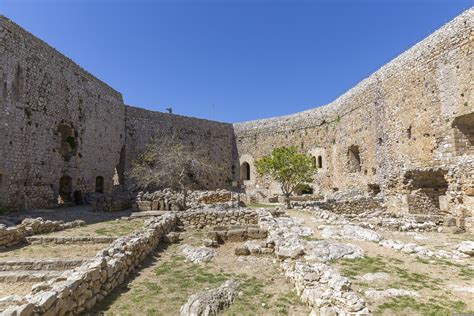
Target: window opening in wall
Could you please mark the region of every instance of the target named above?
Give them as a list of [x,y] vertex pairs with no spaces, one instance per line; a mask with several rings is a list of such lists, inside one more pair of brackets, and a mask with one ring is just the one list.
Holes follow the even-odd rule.
[[100,193],[104,193],[104,178],[102,176],[98,176],[96,177],[95,192]]
[[69,125],[65,123],[58,124],[57,132],[60,137],[60,148],[59,152],[63,157],[65,161],[70,161],[70,157],[76,156],[78,149],[78,145],[77,136],[73,128]]
[[243,163],[242,164],[240,170],[240,177],[242,181],[250,180],[251,176],[250,167],[249,163],[245,162]]
[[410,125],[406,132],[407,138],[410,139],[412,138],[412,126]]
[[322,167],[323,169],[323,163],[322,156],[318,156],[318,163],[317,167],[321,169]]
[[456,155],[474,154],[474,113],[470,113],[456,118],[453,122],[452,126],[454,130],[454,143],[455,147]]
[[317,166],[317,158],[313,156],[312,159],[312,165],[315,169]]
[[70,176],[64,175],[66,176],[61,177],[59,183],[59,197],[58,201],[61,205],[61,203],[70,202],[72,201],[71,195],[72,191],[72,179]]
[[348,166],[349,172],[353,173],[356,172],[360,172],[361,170],[361,163],[359,147],[355,145],[353,145],[349,147],[348,152]]

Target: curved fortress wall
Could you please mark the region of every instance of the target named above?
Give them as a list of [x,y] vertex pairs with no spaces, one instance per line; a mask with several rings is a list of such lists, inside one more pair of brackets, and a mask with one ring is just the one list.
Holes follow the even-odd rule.
[[119,160],[120,149],[125,134],[124,107],[121,94],[97,79],[51,47],[4,17],[0,16],[0,192],[0,204],[19,209],[29,209],[56,205],[60,194],[66,200],[81,199],[84,193],[94,191],[97,177],[103,177],[103,191],[111,187],[114,168]]
[[[234,124],[240,165],[246,162],[250,165],[250,180],[244,181],[248,190],[258,190],[267,195],[279,192],[278,186],[267,179],[263,179],[255,173],[254,161],[271,152],[273,148],[280,146],[295,146],[314,155],[320,168],[314,184],[315,188],[326,192],[356,188],[369,191],[381,189],[387,192],[398,186],[397,178],[403,177],[408,170],[438,167],[449,169],[456,165],[466,164],[466,160],[473,155],[474,98],[473,91],[474,8],[462,14],[427,38],[386,65],[329,105],[288,116]],[[431,172],[438,172],[425,169],[427,183]],[[246,172],[242,172],[242,178],[247,179]]]

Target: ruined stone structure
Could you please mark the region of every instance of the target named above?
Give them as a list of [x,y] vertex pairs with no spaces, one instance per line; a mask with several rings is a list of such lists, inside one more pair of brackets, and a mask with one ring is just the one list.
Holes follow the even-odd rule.
[[471,8],[418,44],[396,58],[329,105],[288,116],[235,124],[229,124],[149,111],[124,105],[121,94],[106,85],[46,44],[4,17],[0,17],[0,205],[15,209],[28,209],[53,206],[62,201],[80,202],[87,192],[108,192],[116,185],[127,184],[126,171],[159,131],[173,131],[186,134],[186,140],[209,151],[209,158],[216,167],[216,174],[206,180],[206,189],[229,188],[232,180],[242,180],[247,192],[257,192],[263,200],[279,193],[278,185],[256,174],[254,162],[279,146],[297,145],[300,150],[314,156],[314,163],[319,169],[313,185],[314,191],[319,194],[356,189],[384,196],[387,209],[408,213],[441,214],[464,218],[472,216],[474,205],[474,109],[473,83],[474,12]]
[[259,177],[255,172],[255,161],[280,146],[298,146],[301,150],[314,156],[314,160],[319,169],[314,182],[315,191],[342,191],[354,188],[364,191],[377,193],[381,190],[387,198],[388,208],[416,213],[463,212],[474,209],[473,181],[474,119],[473,73],[474,23],[474,9],[470,9],[386,65],[329,105],[288,116],[242,123],[234,125],[241,169],[241,177],[248,189],[261,191],[263,197],[279,192],[278,186],[270,180]]

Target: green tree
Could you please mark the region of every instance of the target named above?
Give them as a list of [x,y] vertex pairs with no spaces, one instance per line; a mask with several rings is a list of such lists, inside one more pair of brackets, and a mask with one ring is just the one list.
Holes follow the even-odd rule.
[[303,153],[298,153],[296,147],[280,147],[273,150],[271,154],[263,157],[256,162],[256,167],[257,171],[261,176],[268,175],[280,184],[288,208],[291,208],[290,197],[293,193],[296,187],[303,184],[312,182],[312,177],[316,171],[316,167],[311,156]]

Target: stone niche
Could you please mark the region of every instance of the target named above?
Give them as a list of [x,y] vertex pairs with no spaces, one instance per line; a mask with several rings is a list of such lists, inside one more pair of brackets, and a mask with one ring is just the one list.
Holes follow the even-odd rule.
[[462,116],[457,117],[453,122],[452,125],[454,133],[454,143],[456,155],[474,155],[474,113],[470,113]]
[[445,178],[447,171],[440,169],[424,169],[422,170],[411,170],[406,172],[403,179],[404,187],[410,192],[403,197],[403,201],[409,213],[414,214],[428,214],[435,215],[447,210],[445,201],[446,197],[446,192],[448,188],[448,184]]

